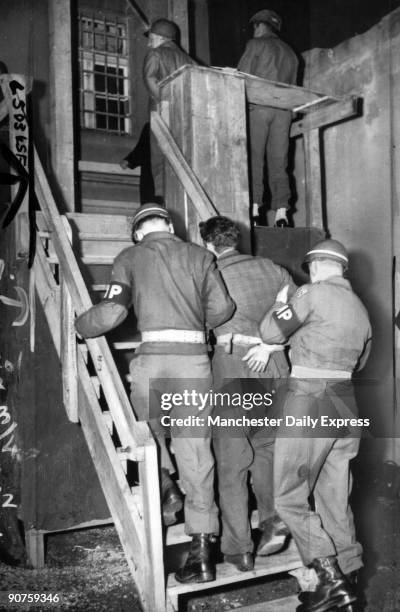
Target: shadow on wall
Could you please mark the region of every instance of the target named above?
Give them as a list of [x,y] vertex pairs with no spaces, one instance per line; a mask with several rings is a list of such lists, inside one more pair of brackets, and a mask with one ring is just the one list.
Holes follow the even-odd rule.
[[[392,353],[387,346],[393,343],[393,336],[391,332],[393,323],[392,298],[388,294],[386,306],[384,310],[381,303],[373,292],[369,291],[369,287],[374,285],[375,263],[371,255],[363,251],[351,251],[350,256],[349,279],[355,292],[360,298],[368,311],[372,328],[372,344],[370,357],[365,368],[356,376],[357,384],[356,393],[359,412],[362,417],[371,419],[371,431],[374,437],[390,437],[393,433],[393,422],[395,410],[393,382],[393,366]],[[386,271],[390,275],[390,268]]]

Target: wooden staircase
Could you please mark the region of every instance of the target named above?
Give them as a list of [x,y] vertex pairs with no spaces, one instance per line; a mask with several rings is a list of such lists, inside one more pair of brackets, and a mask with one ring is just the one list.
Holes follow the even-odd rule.
[[[160,501],[156,445],[146,424],[136,420],[123,383],[117,370],[109,347],[104,337],[88,340],[86,344],[76,343],[74,324],[75,313],[80,314],[89,308],[92,303],[71,245],[73,219],[59,215],[39,158],[35,151],[35,187],[41,211],[38,215],[39,228],[34,273],[37,296],[42,304],[62,367],[63,399],[69,419],[80,424],[85,437],[116,529],[123,547],[129,567],[146,610],[165,610],[165,591]],[[28,532],[27,539],[31,560],[34,564],[43,553],[41,539]],[[139,485],[130,486],[126,474],[128,461],[137,464]],[[82,259],[99,264],[109,264],[114,257],[107,254],[97,257],[89,251]],[[123,236],[112,234],[107,242],[117,244],[118,253],[123,245]],[[21,232],[26,240],[28,229],[22,217]],[[103,227],[101,222],[99,235],[104,242]],[[93,237],[86,231],[89,245]],[[115,220],[108,227],[115,228]],[[104,401],[99,401],[100,390]]]
[[[297,551],[292,545],[281,555],[258,561],[253,571],[242,573],[229,564],[218,564],[216,582],[184,585],[177,582],[172,574],[164,579],[163,550],[190,541],[182,523],[171,527],[162,535],[158,470],[155,444],[146,425],[136,420],[111,356],[111,350],[133,351],[140,344],[140,338],[107,344],[105,337],[77,343],[73,326],[75,315],[88,307],[90,298],[80,271],[80,266],[110,266],[118,253],[127,246],[131,245],[129,217],[72,213],[65,215],[58,214],[39,160],[36,155],[35,168],[38,195],[41,209],[37,214],[38,239],[34,270],[37,295],[43,307],[56,348],[61,360],[64,404],[70,420],[81,424],[111,515],[110,521],[99,521],[96,525],[114,523],[121,541],[131,572],[139,591],[144,608],[152,612],[175,611],[179,609],[179,596],[288,571],[301,565]],[[44,563],[43,532],[29,531],[26,538],[30,560],[35,567]],[[127,479],[127,462],[133,462],[139,466],[139,485],[130,486]],[[103,291],[107,287],[103,282],[90,284],[91,291]],[[28,231],[27,218],[22,217],[21,229],[26,239]],[[116,430],[121,446],[115,447],[112,436]],[[257,527],[257,513],[253,514],[252,524]],[[106,408],[99,400],[104,396],[107,401]]]
[[[162,528],[158,470],[156,445],[146,423],[137,421],[110,349],[135,350],[140,340],[136,337],[110,347],[104,337],[77,342],[74,327],[74,318],[93,305],[80,266],[109,266],[120,251],[130,244],[129,219],[120,215],[59,214],[40,160],[35,151],[34,156],[35,189],[40,207],[37,217],[38,232],[34,274],[36,293],[42,305],[62,367],[63,399],[68,418],[81,425],[114,523],[145,610],[152,612],[171,612],[179,609],[179,596],[185,593],[205,590],[292,570],[302,566],[296,548],[292,545],[283,553],[257,562],[253,571],[243,573],[226,564],[217,565],[217,581],[211,583],[182,585],[176,582],[173,576],[165,577],[163,556],[165,548],[188,541],[181,524],[168,529],[164,538]],[[302,118],[292,125],[292,135],[304,137],[310,226],[322,227],[321,200],[321,180],[319,160],[320,128],[351,116],[356,112],[356,98],[340,99],[281,84],[268,83],[261,79],[236,73],[234,78],[244,81],[240,86],[249,101],[289,109],[302,114]],[[188,162],[177,144],[174,124],[164,103],[163,113],[152,115],[152,129],[162,150],[185,193],[185,211],[189,198],[198,219],[214,214],[219,201],[212,190],[205,192],[201,169]],[[26,541],[31,562],[37,566],[44,560],[43,533],[28,531]],[[231,72],[186,67],[166,79],[166,89],[180,75],[186,78],[188,70],[202,79],[206,70],[225,87],[225,80],[231,78]],[[30,240],[26,214],[20,214],[21,236],[25,245]],[[131,486],[127,475],[129,463],[136,465],[139,483]],[[91,291],[102,291],[105,287],[104,279],[89,281]],[[197,223],[187,214],[189,235],[196,231]],[[214,161],[203,170],[207,173],[218,168],[218,162]],[[246,207],[242,194],[238,192],[238,210]],[[285,609],[289,612],[295,607],[293,601]],[[182,123],[177,112],[177,127]],[[241,164],[247,173],[247,164]]]

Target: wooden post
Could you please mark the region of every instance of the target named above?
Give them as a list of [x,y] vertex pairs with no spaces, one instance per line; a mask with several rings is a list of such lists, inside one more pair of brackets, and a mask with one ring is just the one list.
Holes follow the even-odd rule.
[[25,532],[25,538],[27,554],[27,560],[29,565],[34,568],[37,569],[43,568],[45,564],[44,535],[43,531],[37,530],[32,529]]
[[52,160],[52,167],[54,178],[53,187],[56,191],[57,202],[61,199],[63,210],[70,211],[75,210],[75,171],[74,148],[74,128],[72,68],[71,33],[71,0],[51,0],[48,4],[49,8],[50,60],[51,128],[51,135],[50,139]]
[[305,191],[306,213],[306,223],[307,227],[323,228],[322,194],[321,193],[322,186],[321,181],[320,136],[318,127],[303,134],[304,142],[305,176]]
[[148,604],[150,609],[156,612],[164,612],[165,608],[165,588],[163,554],[163,543],[161,519],[162,516],[159,483],[159,473],[156,444],[153,440],[149,441],[145,446],[144,461],[139,464],[139,474],[142,497],[144,528],[146,536],[147,558],[144,562],[147,566],[146,578],[148,597]]
[[219,214],[203,189],[197,177],[188,164],[172,136],[168,128],[157,112],[151,112],[151,128],[157,139],[157,143],[176,174],[180,182],[191,199],[200,217],[205,218],[212,215]]

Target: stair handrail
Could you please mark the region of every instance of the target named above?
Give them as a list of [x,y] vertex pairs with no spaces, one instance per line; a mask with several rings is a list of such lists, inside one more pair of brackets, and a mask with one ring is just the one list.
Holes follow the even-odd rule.
[[[102,386],[105,397],[114,421],[122,445],[132,460],[139,461],[143,460],[144,454],[144,447],[152,438],[150,431],[146,422],[138,421],[133,413],[132,406],[127,395],[107,342],[104,336],[85,340],[86,342],[98,377]],[[34,146],[34,157],[35,191],[48,228],[51,232],[51,238],[76,314],[80,315],[92,306],[92,302],[67,234],[65,226],[58,210],[39,156]]]
[[205,220],[211,216],[219,214],[218,210],[208,196],[195,173],[191,167],[180,149],[169,128],[161,116],[157,111],[151,111],[151,129],[157,141],[157,144],[171,166],[196,209],[200,219]]

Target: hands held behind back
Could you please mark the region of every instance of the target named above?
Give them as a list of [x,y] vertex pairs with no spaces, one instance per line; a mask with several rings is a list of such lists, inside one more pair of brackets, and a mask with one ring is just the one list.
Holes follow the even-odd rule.
[[[247,361],[247,365],[251,371],[256,372],[265,372],[271,354],[276,351],[284,349],[284,345],[270,345],[261,343],[253,347],[252,346],[242,359],[242,361]],[[287,294],[287,286],[286,291]]]

